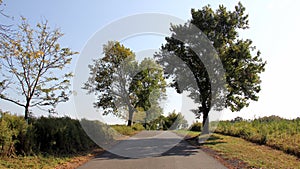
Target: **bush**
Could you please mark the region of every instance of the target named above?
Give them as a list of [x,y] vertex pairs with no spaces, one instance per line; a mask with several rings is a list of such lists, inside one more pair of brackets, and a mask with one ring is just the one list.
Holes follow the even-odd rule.
[[235,122],[240,122],[245,120],[241,117],[237,117],[234,119],[230,121]]
[[84,129],[88,135],[93,141],[99,145],[105,144],[112,140],[113,138],[113,134],[114,134],[112,129],[107,125],[101,122],[96,120],[92,121],[84,119],[83,120],[82,118],[81,123]]
[[52,154],[58,154],[56,153],[63,154],[74,153],[85,150],[95,147],[95,145],[82,128],[79,121],[72,119],[68,117],[56,118],[51,117],[49,118],[42,117],[38,119],[33,124],[34,128],[35,138],[37,149],[41,152]]
[[142,124],[138,123],[136,123],[131,126],[124,125],[120,125],[116,124],[117,125],[111,125],[111,126],[114,130],[120,134],[130,136],[135,134],[139,131],[145,130],[145,129]]
[[23,141],[19,141],[22,140],[26,137],[26,133],[28,125],[26,123],[24,119],[24,118],[6,113],[0,112],[1,113],[0,122],[0,148],[1,146],[0,152],[1,156],[10,156],[14,155],[18,152],[22,152],[21,146],[22,142]]
[[[59,118],[49,117],[50,118],[42,117],[37,119],[33,118],[30,119],[31,124],[27,124],[23,117],[14,115],[7,113],[0,112],[0,155],[3,156],[24,155],[41,154],[70,154],[78,152],[83,151],[96,147],[96,145],[87,135],[81,126],[79,121],[66,117]],[[105,136],[101,139],[109,139],[109,135],[106,131],[105,125],[101,122],[91,121],[86,120],[85,123],[89,123],[95,125],[93,126],[103,132],[100,136]]]
[[201,132],[202,130],[202,123],[199,122],[195,122],[191,125],[190,130],[191,131],[196,131]]
[[134,135],[136,132],[132,127],[124,125],[111,125],[112,128],[119,133],[123,135]]
[[145,130],[144,126],[143,125],[139,123],[136,123],[132,125],[132,129],[136,131],[140,131]]

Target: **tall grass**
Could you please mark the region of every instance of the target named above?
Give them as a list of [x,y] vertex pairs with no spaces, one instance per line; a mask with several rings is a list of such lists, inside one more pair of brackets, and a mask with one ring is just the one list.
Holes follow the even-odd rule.
[[249,141],[260,144],[269,146],[273,148],[281,150],[287,153],[295,155],[300,157],[300,118],[295,119],[291,120],[284,119],[276,116],[271,116],[269,117],[265,117],[253,120],[220,121],[217,128],[215,132],[219,133],[243,138]]

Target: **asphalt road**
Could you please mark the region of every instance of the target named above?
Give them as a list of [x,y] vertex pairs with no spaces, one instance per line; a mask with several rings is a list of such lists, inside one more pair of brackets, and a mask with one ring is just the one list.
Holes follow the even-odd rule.
[[144,131],[126,140],[122,141],[110,149],[99,155],[90,161],[79,167],[78,169],[227,169],[221,163],[205,153],[201,150],[191,145],[185,141],[180,137],[172,132],[166,131]]

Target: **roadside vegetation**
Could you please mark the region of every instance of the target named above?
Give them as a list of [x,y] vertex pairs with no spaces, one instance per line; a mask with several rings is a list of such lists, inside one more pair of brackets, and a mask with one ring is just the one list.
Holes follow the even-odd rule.
[[47,169],[70,169],[75,168],[81,165],[89,160],[95,156],[99,151],[103,151],[102,149],[98,149],[94,152],[88,151],[89,152],[84,152],[73,154],[62,156],[64,155],[40,155],[42,154],[31,156],[16,156],[12,158],[10,157],[1,157],[0,160],[0,169],[5,169],[9,168],[14,169],[18,168],[19,169],[42,169],[40,168]]
[[[220,121],[214,133],[205,142],[200,144],[200,148],[212,156],[218,159],[228,167],[231,168],[300,168],[299,154],[300,150],[300,118],[290,120],[275,116],[270,116],[268,117],[264,117],[252,120],[246,120],[240,117],[238,117],[232,120],[224,121]],[[202,131],[201,124],[195,123],[187,130],[178,130],[176,133],[185,137],[192,145],[199,145],[198,138],[205,137],[205,135],[198,137]]]
[[260,168],[264,169],[271,168],[277,169],[275,168],[300,168],[300,163],[299,159],[295,156],[287,154],[279,150],[276,150],[267,146],[255,144],[238,137],[226,136],[219,134],[213,134],[205,143],[201,145],[201,149],[202,149],[206,152],[212,156],[214,156],[222,162],[229,168]]
[[[131,136],[145,129],[145,125],[148,130],[153,129],[148,126],[155,126],[154,130],[162,130],[171,127],[178,128],[182,126],[187,126],[186,121],[181,114],[171,113],[167,116],[162,116],[160,119],[147,124],[136,123],[131,126],[121,125],[114,125],[108,126],[98,121],[94,121],[83,119],[81,121],[69,118],[70,117],[43,117],[37,118],[31,117],[27,124],[23,116],[13,115],[7,112],[0,112],[0,168],[54,168],[58,166],[68,166],[70,162],[77,164],[83,163],[93,156],[92,152],[95,150],[102,150],[93,142],[104,141],[110,141],[113,139],[122,139],[119,135]],[[91,140],[88,136],[88,134],[96,135],[98,140]],[[85,131],[84,128],[89,128],[89,131]]]
[[[0,156],[12,157],[22,155],[34,155],[38,154],[47,155],[55,155],[72,154],[90,149],[97,147],[92,140],[88,137],[83,129],[80,124],[79,120],[75,120],[68,117],[59,117],[61,118],[50,117],[32,118],[29,124],[27,124],[23,117],[9,114],[10,113],[1,113],[0,122]],[[94,123],[91,120],[90,123]]]
[[[79,120],[75,120],[68,117],[59,117],[61,118],[52,117],[30,118],[29,125],[24,119],[24,117],[13,115],[8,113],[0,112],[0,168],[43,168],[45,167],[54,168],[54,166],[63,164],[74,159],[80,160],[80,159],[89,157],[91,152],[96,149],[100,150],[97,145],[89,138],[81,126]],[[81,122],[92,125],[100,132],[102,132],[102,139],[109,139],[112,133],[104,133],[107,131],[103,127],[104,125],[99,122],[84,120]]]
[[265,117],[253,120],[244,120],[241,118],[237,118],[231,121],[223,121],[219,122],[217,129],[214,131],[217,133],[238,137],[240,137],[246,140],[251,142],[269,146],[276,149],[281,150],[289,154],[292,154],[300,158],[300,118],[295,119],[291,120],[281,118],[277,116],[271,116],[269,117]]
[[176,130],[180,129],[184,133],[188,127],[188,123],[187,121],[181,113],[176,113],[175,110],[173,112],[168,114],[167,116],[161,115],[159,116],[155,119],[151,121],[146,121],[146,119],[142,120],[137,123],[135,123],[131,126],[125,125],[111,125],[111,126],[114,130],[120,134],[128,136],[131,136],[143,130]]
[[140,131],[145,130],[145,129],[142,124],[136,123],[131,126],[123,125],[111,125],[111,126],[114,130],[120,134],[127,136],[131,136],[138,133]]

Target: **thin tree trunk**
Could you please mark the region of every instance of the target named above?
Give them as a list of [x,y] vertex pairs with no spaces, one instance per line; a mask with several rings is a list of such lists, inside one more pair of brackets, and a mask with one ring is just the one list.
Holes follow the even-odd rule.
[[27,102],[25,106],[25,113],[24,118],[28,125],[29,113],[30,101],[27,100]]
[[24,119],[28,122],[29,115],[29,111],[28,107],[25,107],[25,114]]
[[209,116],[208,115],[209,111],[207,109],[204,113],[203,111],[203,119],[202,126],[203,124],[203,129],[201,134],[209,134]]
[[129,115],[128,122],[127,126],[131,126],[132,125],[133,115],[134,111],[132,107],[130,105],[129,107]]

